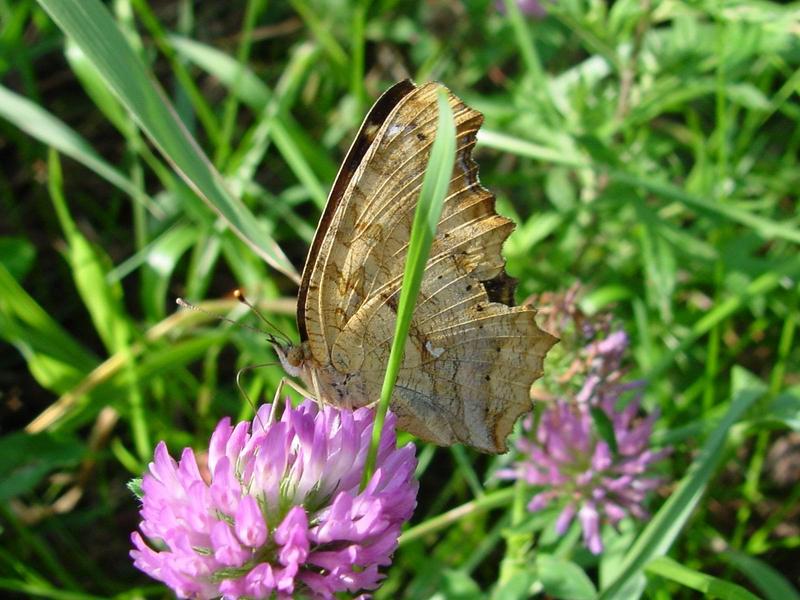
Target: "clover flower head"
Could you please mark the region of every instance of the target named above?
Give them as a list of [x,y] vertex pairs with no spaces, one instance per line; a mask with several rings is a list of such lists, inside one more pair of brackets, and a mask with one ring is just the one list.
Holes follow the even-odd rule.
[[519,478],[540,489],[529,502],[528,509],[534,513],[554,504],[559,506],[560,513],[556,521],[556,533],[565,534],[576,515],[582,527],[584,544],[595,554],[602,552],[603,546],[599,526],[605,522],[615,525],[627,515],[642,519],[648,515],[644,507],[647,494],[660,485],[662,479],[648,474],[651,466],[666,455],[667,450],[654,451],[648,447],[655,413],[643,419],[637,419],[639,400],[632,401],[623,410],[617,410],[609,398],[600,407],[613,425],[617,448],[616,454],[598,433],[589,406],[558,400],[544,411],[534,431],[532,419],[528,418],[523,425],[530,435],[519,439],[517,446],[520,456],[512,468],[499,474],[507,478]]
[[306,400],[298,408],[286,407],[279,421],[270,421],[271,405],[262,405],[254,419],[234,426],[225,417],[214,430],[208,452],[208,476],[203,477],[192,449],[185,449],[178,463],[170,457],[163,441],[156,449],[154,460],[142,480],[141,532],[132,533],[134,565],[172,588],[180,598],[289,598],[301,595],[314,598],[331,598],[338,592],[376,588],[382,576],[378,569],[389,564],[403,523],[410,518],[415,506],[418,484],[413,477],[416,463],[413,443],[396,449],[395,417],[389,413],[383,430],[374,473],[363,491],[360,484],[371,437],[374,414],[371,409],[343,410]]
[[[644,387],[643,381],[626,381],[623,363],[630,340],[624,331],[613,328],[609,314],[588,318],[576,307],[579,288],[573,288],[565,294],[552,296],[546,327],[562,337],[561,361],[563,375],[548,379],[548,390],[538,393],[548,401],[537,422],[530,417],[523,421],[524,434],[517,442],[518,456],[511,466],[498,472],[498,477],[523,480],[539,489],[529,502],[528,508],[532,513],[554,505],[560,509],[555,525],[556,533],[564,534],[576,517],[581,525],[584,543],[595,555],[603,550],[600,528],[603,523],[614,525],[628,515],[641,519],[646,517],[645,502],[647,494],[659,486],[663,480],[650,473],[653,464],[668,454],[669,449],[651,450],[649,444],[656,413],[640,419],[640,398],[626,399],[623,394]],[[604,414],[613,431],[616,451],[612,449],[610,436],[602,436],[595,419],[598,410]]]

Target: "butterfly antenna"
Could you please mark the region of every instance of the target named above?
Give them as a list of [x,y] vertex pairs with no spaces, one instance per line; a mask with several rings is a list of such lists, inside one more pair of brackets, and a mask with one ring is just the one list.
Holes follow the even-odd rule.
[[176,304],[184,308],[205,314],[219,320],[227,322],[234,325],[249,328],[260,333],[264,333],[259,330],[251,328],[244,324],[224,316],[210,312],[197,305],[190,303],[179,297],[176,300]]
[[214,318],[249,330],[262,335],[267,335],[270,343],[278,342],[271,332],[266,332],[262,330],[229,318],[218,314],[213,313],[186,301],[179,297],[176,299],[176,303],[183,308],[206,314]]
[[279,336],[285,341],[285,344],[292,345],[292,340],[273,323],[262,314],[257,307],[248,300],[240,289],[236,289],[233,293],[234,297],[240,302],[252,310],[261,321],[276,331]]
[[236,378],[236,384],[241,394],[254,411],[255,417],[258,421],[260,426],[266,431],[267,425],[273,423],[275,418],[275,407],[274,402],[271,408],[267,423],[265,424],[261,419],[255,405],[244,388],[241,379],[242,374],[247,371],[262,367],[279,365],[281,363],[272,361],[256,365],[249,365],[241,368],[237,371]]
[[241,395],[242,395],[253,410],[256,417],[259,421],[259,424],[265,429],[264,425],[261,421],[256,408],[255,403],[251,399],[245,389],[241,381],[241,376],[244,371],[249,369],[251,367],[243,367],[237,371],[235,381]]

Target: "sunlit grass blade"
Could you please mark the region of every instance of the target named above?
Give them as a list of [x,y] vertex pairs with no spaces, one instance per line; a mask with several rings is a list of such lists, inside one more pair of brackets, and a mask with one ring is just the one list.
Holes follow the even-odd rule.
[[48,187],[55,212],[60,222],[67,244],[66,257],[71,267],[71,272],[75,284],[99,336],[110,353],[116,352],[127,345],[134,335],[131,323],[125,314],[122,302],[123,292],[120,283],[111,284],[106,276],[110,261],[108,257],[99,253],[80,232],[70,213],[64,196],[60,162],[57,153],[51,149],[49,154]]
[[[175,336],[192,324],[212,319],[211,314],[238,306],[235,301],[225,300],[203,303],[207,313],[196,311],[180,311],[174,313],[145,332],[143,340],[131,345],[127,351],[113,354],[87,373],[34,419],[26,427],[26,432],[35,433],[58,427],[58,423],[72,417],[86,406],[88,394],[103,385],[112,381],[125,371],[127,362],[133,359],[142,360],[138,366],[138,375],[144,381],[149,377],[178,368],[195,360],[210,347],[223,343],[228,333],[222,330],[196,336],[185,341],[175,341]],[[168,336],[172,336],[167,344],[162,343]]]
[[438,93],[438,126],[422,185],[411,230],[398,308],[395,331],[375,419],[369,455],[365,467],[362,487],[367,483],[373,469],[385,417],[403,358],[407,338],[414,309],[433,240],[453,173],[456,149],[456,133],[452,110],[445,91],[440,89]]
[[67,241],[66,257],[70,264],[74,283],[91,318],[95,329],[110,353],[120,353],[127,357],[125,367],[128,375],[125,387],[128,398],[134,435],[140,455],[145,457],[151,448],[142,406],[142,395],[137,381],[135,361],[130,357],[130,345],[135,336],[135,330],[124,308],[122,286],[118,283],[110,283],[106,276],[111,263],[110,259],[94,246],[81,234],[70,213],[64,195],[60,161],[57,152],[51,149],[49,153],[48,185],[52,202]]
[[623,559],[616,580],[601,593],[600,599],[625,599],[624,587],[653,559],[664,555],[672,545],[701,499],[724,454],[724,446],[730,429],[753,403],[764,394],[765,387],[753,386],[746,382],[744,372],[734,369],[732,387],[736,390],[726,414],[709,437],[701,451],[676,489],[641,533]]
[[247,210],[240,201],[229,194],[220,175],[213,167],[196,142],[191,138],[161,89],[156,84],[138,57],[132,50],[105,7],[97,0],[40,0],[39,2],[64,32],[74,40],[140,126],[194,191],[200,195],[229,225],[244,241],[270,265],[294,279],[300,280],[296,270],[275,242]]

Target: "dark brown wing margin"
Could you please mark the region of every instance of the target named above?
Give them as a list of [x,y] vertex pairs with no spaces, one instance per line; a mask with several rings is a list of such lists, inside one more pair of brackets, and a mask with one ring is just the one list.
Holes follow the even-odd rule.
[[402,99],[415,90],[416,86],[409,80],[404,80],[392,86],[378,99],[364,120],[340,168],[330,193],[323,213],[321,217],[305,263],[297,301],[297,323],[301,341],[306,341],[308,338],[305,320],[305,309],[308,292],[308,284],[319,249],[335,212],[350,181],[374,139],[374,134],[386,118]]

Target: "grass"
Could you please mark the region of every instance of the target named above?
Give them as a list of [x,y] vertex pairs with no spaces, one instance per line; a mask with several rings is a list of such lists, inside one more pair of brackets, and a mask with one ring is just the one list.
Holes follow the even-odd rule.
[[[195,3],[118,0],[105,13],[95,1],[0,0],[0,211],[0,428],[0,588],[19,598],[165,597],[165,590],[135,570],[127,556],[138,509],[124,482],[143,473],[157,440],[165,440],[175,456],[182,446],[201,447],[221,416],[249,417],[253,410],[234,384],[238,369],[276,360],[262,335],[198,312],[174,312],[178,295],[240,323],[258,324],[228,293],[240,286],[292,336],[297,276],[339,161],[372,100],[398,78],[438,79],[485,115],[478,151],[482,182],[498,195],[498,211],[518,223],[504,250],[510,272],[521,281],[518,297],[582,285],[581,307],[589,314],[610,313],[632,338],[630,378],[647,378],[645,408],[659,411],[654,443],[674,448],[662,469],[671,482],[652,498],[650,522],[626,522],[599,558],[583,550],[576,530],[556,540],[550,514],[528,514],[520,500],[529,492],[490,479],[497,461],[460,448],[419,447],[420,502],[377,598],[522,598],[545,591],[553,597],[693,597],[698,591],[722,598],[798,598],[800,472],[796,469],[800,407],[799,303],[800,71],[797,5],[758,1],[558,1],[539,19],[521,14],[514,2],[416,2]],[[249,398],[270,398],[283,372],[275,366],[245,370],[242,384]]]

